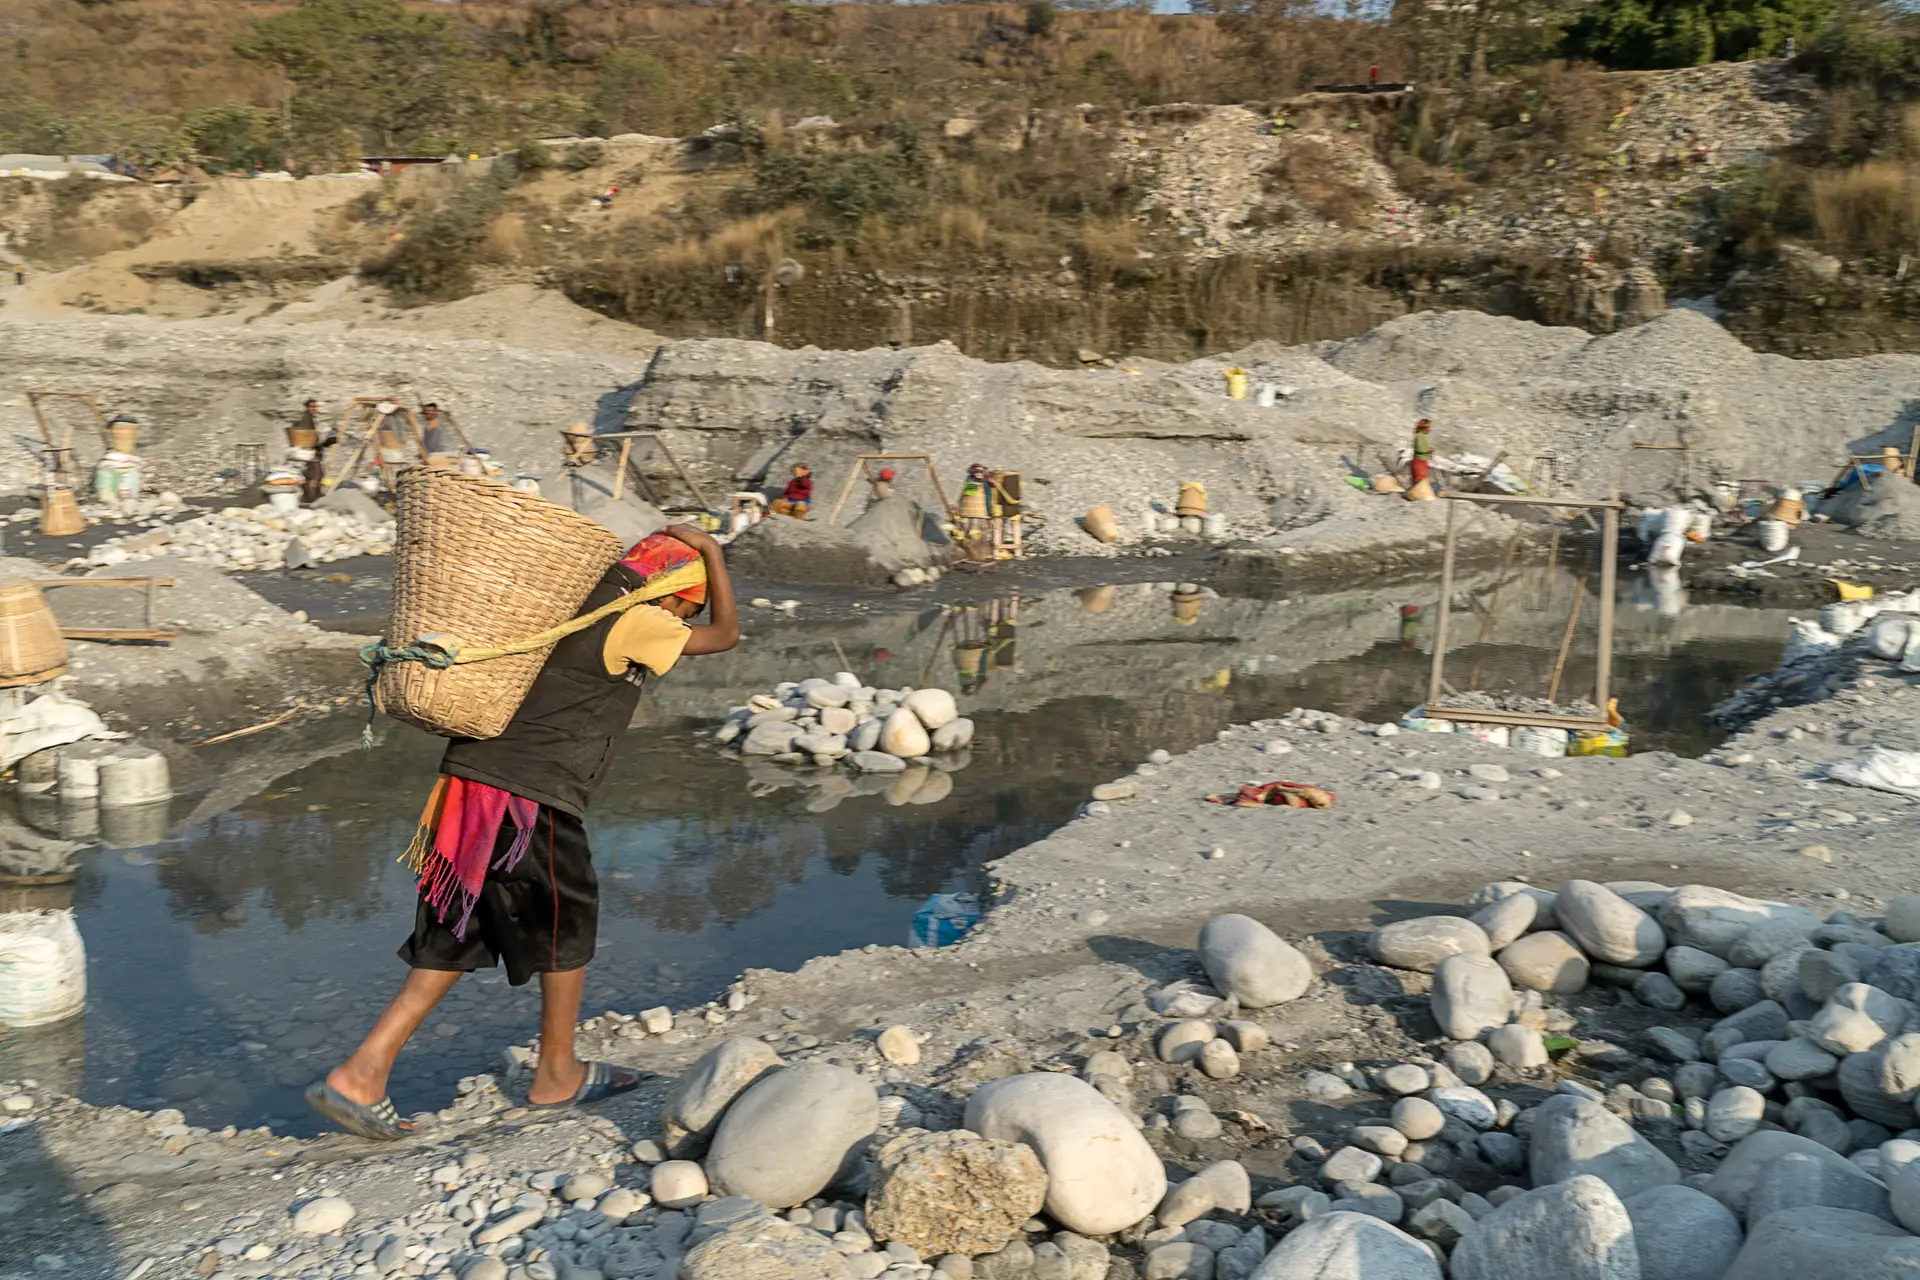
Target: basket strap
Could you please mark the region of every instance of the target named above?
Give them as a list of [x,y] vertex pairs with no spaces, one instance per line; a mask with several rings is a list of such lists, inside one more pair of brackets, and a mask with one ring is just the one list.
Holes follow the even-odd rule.
[[374,699],[375,686],[386,665],[414,661],[435,670],[535,651],[649,600],[631,591],[601,607],[532,636],[496,647],[468,647],[456,637],[440,634],[424,635],[401,647],[390,644],[385,638],[360,648],[359,658],[370,669],[365,691],[370,712],[362,736],[362,748],[373,746],[372,730],[377,711]]

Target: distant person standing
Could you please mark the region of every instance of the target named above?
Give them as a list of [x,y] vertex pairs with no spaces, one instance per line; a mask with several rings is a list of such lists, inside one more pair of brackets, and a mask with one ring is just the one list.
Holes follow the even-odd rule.
[[1413,439],[1413,452],[1410,477],[1413,484],[1417,485],[1429,479],[1433,450],[1430,432],[1430,419],[1422,418],[1416,424]]
[[18,287],[23,287],[25,282],[25,275],[24,268],[16,264],[13,269],[14,284]]
[[304,403],[302,410],[292,425],[290,433],[295,441],[304,440],[313,441],[310,445],[300,446],[308,449],[312,455],[304,465],[302,492],[302,505],[311,505],[324,495],[325,454],[337,441],[337,435],[330,431],[323,436],[321,432],[317,401],[309,397]]
[[1369,91],[1377,90],[1379,79],[1379,67],[1376,62],[1370,66],[1368,75]]
[[798,519],[805,519],[810,508],[812,495],[811,467],[804,463],[794,463],[791,469],[791,478],[778,498],[771,505],[772,512]]
[[421,432],[421,440],[423,451],[430,456],[436,454],[446,452],[446,427],[441,423],[439,406],[432,401],[422,406],[423,422]]

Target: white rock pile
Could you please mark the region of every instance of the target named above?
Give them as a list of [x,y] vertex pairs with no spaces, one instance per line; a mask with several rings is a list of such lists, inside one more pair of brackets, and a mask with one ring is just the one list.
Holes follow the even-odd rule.
[[[745,759],[807,771],[824,771],[813,780],[820,793],[816,800],[827,807],[860,789],[883,789],[895,803],[932,803],[952,792],[951,773],[968,763],[975,722],[960,715],[953,695],[942,689],[878,689],[863,684],[855,674],[840,671],[831,677],[781,683],[772,692],[753,695],[746,704],[730,708],[714,737]],[[864,777],[882,785],[864,788],[854,780]]]
[[357,556],[392,554],[395,524],[391,518],[375,519],[363,513],[307,508],[283,512],[266,503],[253,507],[230,507],[175,524],[158,526],[143,533],[111,539],[96,546],[78,564],[96,568],[166,557],[175,557],[237,571],[273,569],[326,563]]

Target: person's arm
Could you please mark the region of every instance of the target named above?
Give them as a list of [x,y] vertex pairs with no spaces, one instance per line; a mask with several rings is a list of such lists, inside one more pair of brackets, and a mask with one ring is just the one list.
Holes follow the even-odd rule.
[[707,591],[711,622],[690,625],[691,634],[683,653],[691,655],[725,652],[735,647],[740,639],[733,589],[719,544],[703,530],[687,525],[672,525],[663,531],[701,553],[708,576]]

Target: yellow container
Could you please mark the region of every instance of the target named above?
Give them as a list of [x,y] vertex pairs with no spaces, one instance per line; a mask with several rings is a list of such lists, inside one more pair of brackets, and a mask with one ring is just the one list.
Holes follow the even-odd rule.
[[1236,367],[1225,370],[1227,393],[1230,398],[1237,400],[1245,400],[1248,389],[1248,376],[1244,370]]
[[1603,731],[1576,731],[1571,735],[1567,755],[1575,757],[1603,756],[1616,757],[1626,757],[1629,737],[1623,729],[1616,727]]

